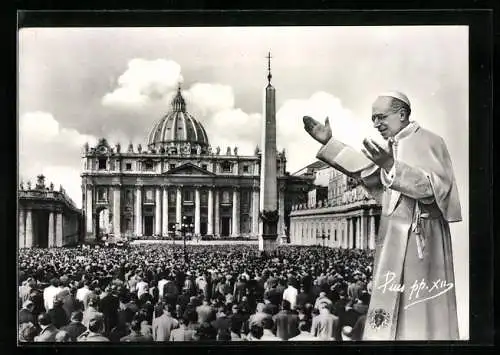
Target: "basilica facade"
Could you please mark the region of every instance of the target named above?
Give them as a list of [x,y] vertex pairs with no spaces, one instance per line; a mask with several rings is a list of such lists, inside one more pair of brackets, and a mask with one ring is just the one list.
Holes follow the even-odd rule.
[[[82,157],[82,196],[85,225],[84,240],[89,241],[104,233],[111,233],[117,236],[151,236],[166,237],[176,235],[182,226],[187,226],[194,236],[235,237],[243,236],[254,237],[259,236],[259,201],[261,152],[257,146],[253,155],[240,155],[237,147],[221,148],[210,144],[208,135],[201,122],[188,112],[180,86],[168,112],[156,122],[151,129],[145,145],[123,147],[119,144],[112,146],[104,139],[100,139],[95,147],[85,145]],[[310,178],[290,176],[286,171],[286,157],[284,151],[277,154],[277,179],[279,215],[278,234],[284,236],[289,234],[289,215],[293,205],[303,200],[312,182]]]

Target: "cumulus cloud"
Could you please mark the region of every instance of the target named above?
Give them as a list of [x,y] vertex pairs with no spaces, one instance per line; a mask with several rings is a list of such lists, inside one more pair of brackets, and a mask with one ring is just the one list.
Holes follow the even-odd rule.
[[[345,107],[337,96],[325,91],[318,91],[308,98],[287,100],[277,110],[277,150],[285,149],[288,157],[288,170],[293,172],[314,161],[319,145],[303,129],[302,116],[308,115],[322,122],[328,116],[335,137],[360,151],[362,139],[374,133],[366,120],[358,120],[350,110]],[[256,145],[261,146],[262,113],[246,112],[239,108],[235,98],[234,90],[231,86],[219,83],[198,82],[182,89],[182,93],[187,105],[187,111],[200,121],[206,129],[211,145],[215,147],[219,146],[224,153],[227,147],[237,146],[241,155],[252,155]],[[153,122],[161,118],[176,93],[178,83],[182,81],[181,66],[173,60],[163,59],[150,60],[140,59],[129,60],[127,70],[118,78],[118,85],[113,92],[106,94],[102,99],[102,104],[107,107],[128,109],[135,108],[137,113],[145,117],[158,116]],[[117,141],[138,143],[142,139],[136,135],[127,136],[127,132],[114,129],[108,136]]]
[[20,117],[19,126],[19,174],[21,179],[25,181],[33,181],[40,172],[46,176],[47,183],[53,182],[56,187],[62,185],[77,205],[81,207],[81,189],[80,184],[81,162],[80,157],[83,144],[87,141],[90,145],[94,145],[98,142],[95,136],[83,134],[74,129],[61,126],[51,113],[38,111],[24,114]]
[[129,61],[127,69],[118,79],[117,83],[118,85],[112,92],[105,94],[101,101],[104,106],[119,109],[139,109],[144,107],[152,101],[163,99],[175,87],[183,80],[181,73],[181,68],[179,64],[172,60],[161,59],[149,60],[136,58]]
[[234,92],[231,86],[219,84],[205,83],[195,83],[184,93],[186,98],[200,114],[204,116],[222,111],[226,111],[234,108],[235,102]]

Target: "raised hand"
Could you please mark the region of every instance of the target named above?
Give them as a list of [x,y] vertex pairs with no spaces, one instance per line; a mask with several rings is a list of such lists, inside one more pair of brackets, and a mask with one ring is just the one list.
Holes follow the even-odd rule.
[[389,172],[392,167],[394,163],[393,151],[391,145],[389,145],[389,150],[387,151],[373,140],[365,139],[363,141],[364,148],[362,148],[362,152],[372,161],[378,166],[384,169]]
[[332,131],[330,126],[328,116],[325,120],[325,124],[324,125],[320,123],[312,118],[308,116],[303,117],[304,128],[309,135],[311,135],[314,139],[322,144],[326,144],[332,136]]

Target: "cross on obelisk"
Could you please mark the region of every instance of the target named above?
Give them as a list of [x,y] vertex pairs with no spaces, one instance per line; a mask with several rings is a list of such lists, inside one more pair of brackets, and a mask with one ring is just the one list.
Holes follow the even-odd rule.
[[259,251],[271,252],[276,248],[278,213],[277,178],[276,145],[276,119],[275,96],[275,90],[271,83],[271,70],[270,63],[271,55],[269,51],[267,58],[268,60],[268,84],[265,90],[264,115],[262,135],[262,146],[260,180],[260,220]]
[[268,52],[268,56],[265,57],[268,59],[268,74],[267,79],[268,77],[268,83],[270,84],[272,76],[271,71],[271,57],[272,59],[270,52]]

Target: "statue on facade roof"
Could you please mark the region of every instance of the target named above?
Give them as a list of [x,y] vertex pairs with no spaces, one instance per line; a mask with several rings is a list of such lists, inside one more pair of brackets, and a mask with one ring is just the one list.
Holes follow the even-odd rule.
[[31,190],[31,181],[28,181],[27,184],[27,190]]
[[117,143],[115,149],[116,147],[116,152],[119,153],[120,153],[121,149],[121,147],[120,143]]
[[22,180],[21,179],[20,186],[20,190],[24,190],[24,185]]
[[45,187],[45,176],[42,174],[41,174],[37,176],[37,183],[35,188],[38,189],[43,190]]
[[257,144],[254,151],[254,154],[257,155],[260,153],[260,149],[258,144]]
[[133,145],[131,141],[128,146],[128,153],[133,153]]
[[84,147],[83,145],[84,153],[87,153],[89,149],[89,146],[88,142],[85,142]]
[[196,151],[197,155],[201,155],[202,150],[201,145],[198,144],[196,147]]
[[216,154],[219,155],[220,153],[220,149],[219,145],[216,149]]
[[141,153],[142,151],[142,145],[140,144],[139,143],[137,147],[138,153]]
[[238,147],[234,147],[234,155],[238,155]]
[[208,154],[211,155],[212,155],[212,149],[210,145],[208,148]]
[[226,155],[231,155],[231,149],[232,148],[228,147],[227,146]]

